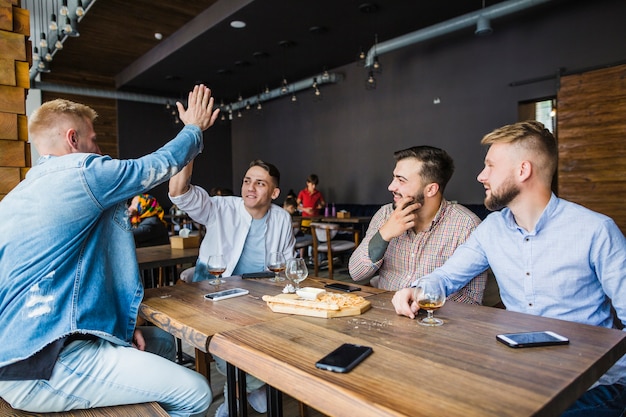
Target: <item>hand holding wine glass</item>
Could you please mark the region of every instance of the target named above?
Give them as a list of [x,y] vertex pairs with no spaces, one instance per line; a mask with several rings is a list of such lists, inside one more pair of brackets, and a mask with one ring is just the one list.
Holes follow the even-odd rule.
[[267,266],[269,270],[275,273],[275,277],[268,280],[275,282],[283,281],[286,279],[279,275],[284,269],[285,271],[286,264],[284,256],[281,252],[271,252],[268,257],[267,262]]
[[417,282],[414,292],[414,299],[420,309],[426,309],[428,316],[417,322],[421,325],[428,326],[439,326],[445,323],[441,320],[433,317],[434,311],[438,309],[444,305],[446,298],[445,288],[441,280],[436,278],[420,278]]
[[306,279],[308,275],[308,270],[305,261],[301,258],[293,258],[287,261],[285,273],[287,277],[294,285],[296,290],[300,290],[299,283]]
[[222,255],[210,255],[208,261],[207,266],[209,274],[210,274],[216,277],[215,279],[208,282],[213,285],[219,285],[225,282],[221,279],[221,275],[226,269],[226,263]]

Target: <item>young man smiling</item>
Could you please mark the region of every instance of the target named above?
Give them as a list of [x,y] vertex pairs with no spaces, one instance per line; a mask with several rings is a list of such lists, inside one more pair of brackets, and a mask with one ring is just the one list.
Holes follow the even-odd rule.
[[[274,165],[258,160],[253,160],[242,181],[241,197],[231,196],[218,196],[210,197],[208,192],[201,187],[190,185],[193,163],[189,164],[169,181],[169,193],[171,201],[184,211],[195,221],[206,227],[206,238],[202,241],[193,281],[201,281],[209,278],[207,264],[209,255],[222,254],[227,265],[223,276],[240,275],[244,273],[257,272],[265,270],[266,258],[270,252],[282,252],[286,259],[293,258],[295,241],[289,213],[279,206],[272,203],[280,194],[279,183],[281,174]],[[263,413],[267,411],[264,383],[248,374],[246,382],[249,402],[256,411]],[[223,402],[217,410],[216,416],[220,417],[228,415],[227,403]],[[215,357],[218,371],[225,375],[226,365],[222,358]],[[224,397],[228,394],[225,388]]]
[[[446,201],[443,197],[443,192],[454,171],[454,162],[446,152],[438,148],[427,146],[417,146],[393,153],[396,163],[392,181],[388,188],[393,196],[393,202],[382,207],[372,218],[365,237],[350,259],[349,266],[350,275],[356,281],[379,275],[377,287],[389,290],[397,290],[407,286],[417,277],[429,273],[443,264],[459,245],[463,243],[480,222],[477,216],[463,206]],[[486,283],[486,273],[478,270],[477,277],[450,298],[454,301],[481,304]]]

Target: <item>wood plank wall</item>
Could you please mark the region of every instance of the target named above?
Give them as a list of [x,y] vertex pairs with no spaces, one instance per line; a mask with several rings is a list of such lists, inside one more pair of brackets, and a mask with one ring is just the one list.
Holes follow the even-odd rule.
[[30,86],[29,69],[32,62],[31,46],[28,37],[30,33],[29,18],[29,11],[19,8],[19,0],[0,0],[0,200],[23,179],[28,169],[31,165],[27,129],[25,102],[27,91]]
[[590,71],[582,74],[566,76],[561,79],[561,87],[558,93],[557,110],[559,151],[558,188],[560,197],[573,201],[593,210],[607,215],[614,219],[622,232],[626,234],[626,65]]

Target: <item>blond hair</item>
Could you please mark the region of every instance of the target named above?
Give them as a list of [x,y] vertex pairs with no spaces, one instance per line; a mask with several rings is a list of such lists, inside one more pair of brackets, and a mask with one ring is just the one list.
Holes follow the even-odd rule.
[[504,143],[516,146],[520,149],[535,156],[537,159],[533,161],[540,170],[544,172],[547,180],[551,181],[556,171],[558,160],[558,148],[556,140],[551,132],[540,122],[532,120],[508,125],[499,128],[484,136],[480,143],[483,145],[490,145]]
[[63,99],[56,99],[44,103],[29,116],[28,126],[29,134],[32,138],[36,138],[41,133],[58,123],[59,118],[64,116],[74,121],[79,123],[80,126],[84,126],[86,119],[93,123],[98,116],[96,112],[88,106]]

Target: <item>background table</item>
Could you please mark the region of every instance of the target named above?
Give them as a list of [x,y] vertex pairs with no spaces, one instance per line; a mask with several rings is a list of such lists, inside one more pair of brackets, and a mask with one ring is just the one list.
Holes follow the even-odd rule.
[[[144,280],[144,285],[146,285],[146,280],[148,276],[152,278],[152,287],[157,286],[164,286],[166,274],[175,282],[177,278],[177,273],[176,266],[184,264],[195,264],[199,253],[199,248],[173,249],[170,244],[155,246],[136,248],[136,253],[138,264]],[[158,277],[155,284],[153,271],[156,271]]]
[[[441,327],[424,327],[405,317],[396,315],[391,302],[392,293],[368,297],[374,307],[360,316],[326,319],[292,316],[217,334],[211,340],[210,351],[242,370],[264,380],[271,386],[329,415],[390,416],[555,416],[561,413],[626,352],[626,335],[621,331],[511,312],[505,310],[450,302],[435,314],[446,321]],[[373,346],[374,353],[349,374],[338,374],[316,369],[315,362],[346,341]],[[510,348],[496,341],[495,335],[502,332],[551,330],[570,338],[570,345],[519,349]],[[275,404],[269,404],[270,411],[281,411]]]

